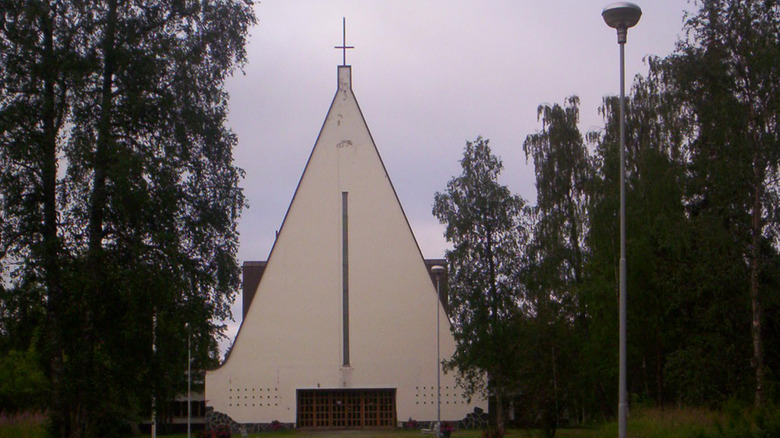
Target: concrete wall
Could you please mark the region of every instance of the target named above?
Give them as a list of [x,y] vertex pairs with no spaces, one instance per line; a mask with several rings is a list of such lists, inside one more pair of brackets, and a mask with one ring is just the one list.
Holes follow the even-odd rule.
[[[418,247],[352,92],[350,67],[339,67],[339,87],[269,258],[262,278],[229,357],[222,367],[206,374],[206,404],[242,423],[296,422],[296,389],[319,388],[397,388],[397,419],[431,420],[436,418],[436,315],[438,306],[442,358],[450,358],[455,348],[448,321],[439,301]],[[342,282],[342,192],[348,192],[349,334],[350,364],[343,367]],[[455,421],[463,418],[475,407],[462,397],[452,374],[442,376],[442,419]]]

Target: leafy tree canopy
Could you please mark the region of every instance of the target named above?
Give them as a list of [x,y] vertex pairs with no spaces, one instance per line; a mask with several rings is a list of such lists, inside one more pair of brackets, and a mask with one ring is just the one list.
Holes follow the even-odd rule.
[[[453,330],[457,345],[455,355],[446,365],[460,369],[460,378],[471,393],[477,392],[488,393],[500,397],[506,391],[511,371],[511,349],[507,348],[509,333],[509,322],[516,311],[521,296],[517,281],[518,259],[526,230],[521,223],[525,201],[511,194],[506,186],[500,184],[498,180],[502,167],[501,160],[492,154],[488,140],[478,137],[474,142],[467,142],[461,161],[462,174],[450,180],[444,193],[436,193],[433,210],[434,215],[446,226],[445,236],[454,248],[446,253],[449,266],[450,309],[453,320]],[[499,416],[499,428],[503,425]]]
[[[43,291],[45,306],[41,350],[51,384],[52,432],[57,436],[91,436],[111,434],[120,417],[135,422],[154,392],[161,398],[171,397],[182,380],[187,336],[195,334],[196,367],[204,367],[216,353],[216,338],[223,330],[215,321],[227,318],[238,280],[236,221],[245,203],[238,184],[244,173],[233,165],[232,150],[238,139],[226,128],[227,98],[223,81],[244,62],[247,31],[255,21],[251,3],[233,0],[167,1],[108,0],[101,2],[28,0],[23,2],[2,0],[0,4],[0,152],[0,263],[19,291]],[[152,318],[157,318],[156,333],[152,333]],[[160,349],[152,353],[153,336]]]

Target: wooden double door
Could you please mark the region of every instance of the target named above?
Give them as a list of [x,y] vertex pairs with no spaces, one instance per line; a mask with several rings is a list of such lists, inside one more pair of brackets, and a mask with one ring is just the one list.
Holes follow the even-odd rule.
[[303,428],[368,428],[395,427],[397,423],[396,410],[396,389],[299,389],[297,393],[297,426]]

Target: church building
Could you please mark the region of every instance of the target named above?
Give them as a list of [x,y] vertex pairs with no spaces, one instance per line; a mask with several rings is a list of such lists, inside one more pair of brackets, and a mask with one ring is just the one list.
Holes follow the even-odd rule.
[[437,360],[437,342],[442,360],[450,358],[456,349],[444,300],[437,296],[436,277],[431,273],[432,264],[444,264],[444,260],[428,261],[424,259],[354,95],[351,66],[340,65],[337,74],[337,90],[267,261],[244,263],[244,318],[227,360],[218,368],[207,372],[205,380],[206,404],[216,414],[243,425],[266,425],[276,422],[308,428],[343,428],[396,427],[409,420],[427,422],[437,420],[437,374],[440,378],[441,421],[458,422],[486,402],[480,399],[468,400],[456,383],[454,370],[445,374]]

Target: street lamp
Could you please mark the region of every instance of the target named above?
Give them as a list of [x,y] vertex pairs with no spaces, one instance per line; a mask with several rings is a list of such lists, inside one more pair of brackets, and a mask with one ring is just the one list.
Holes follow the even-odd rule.
[[620,326],[619,355],[619,438],[626,438],[627,403],[626,372],[626,291],[625,204],[625,89],[625,72],[624,49],[627,37],[627,29],[637,24],[642,14],[640,7],[632,3],[626,2],[618,2],[607,5],[602,12],[602,16],[607,25],[617,30],[618,43],[620,48],[620,256],[619,301],[619,322]]
[[[151,438],[157,438],[156,428],[157,430],[157,425],[156,418],[157,420],[156,399],[156,389],[155,380],[153,377],[152,384],[152,399]],[[156,353],[157,349],[156,342],[157,318],[156,311],[156,305],[153,310],[152,321],[152,361],[153,367],[156,362]]]
[[191,330],[189,324],[187,324],[187,339],[188,343],[187,366],[188,364],[187,371],[187,438],[191,438],[191,374]]
[[436,307],[437,311],[436,315],[437,349],[437,357],[436,361],[437,369],[437,421],[435,431],[436,438],[440,437],[441,418],[440,411],[440,330],[440,323],[441,291],[440,289],[441,277],[447,270],[441,265],[434,265],[430,269],[436,277],[437,292]]

